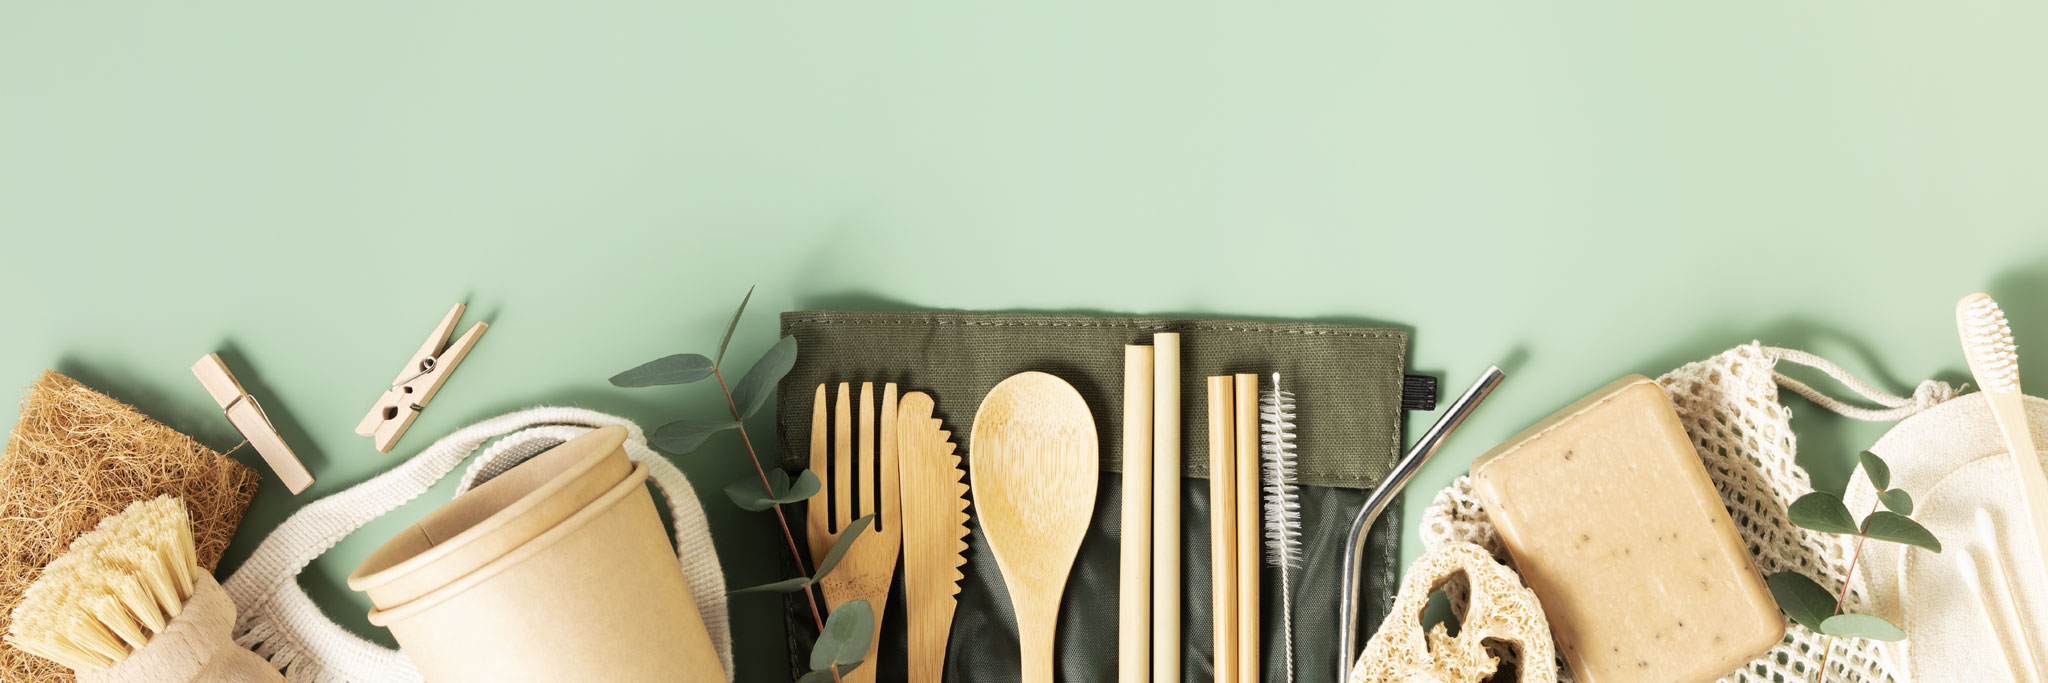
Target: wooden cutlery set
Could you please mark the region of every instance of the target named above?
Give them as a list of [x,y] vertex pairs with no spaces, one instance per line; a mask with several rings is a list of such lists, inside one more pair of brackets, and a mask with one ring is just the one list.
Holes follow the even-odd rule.
[[[934,416],[934,400],[920,391],[898,396],[895,383],[884,384],[878,407],[872,382],[861,382],[856,406],[851,383],[841,382],[828,416],[826,385],[819,384],[814,397],[810,443],[811,467],[826,491],[808,506],[808,534],[814,563],[823,561],[841,535],[858,520],[873,514],[873,526],[848,547],[837,568],[819,582],[829,606],[866,599],[874,609],[878,633],[899,553],[903,557],[910,681],[940,681],[965,558],[968,490],[951,435]],[[985,397],[976,416],[973,438],[974,501],[981,526],[1007,586],[1017,614],[1024,681],[1051,683],[1053,667],[1053,643],[1061,595],[1092,514],[1100,466],[1095,424],[1083,397],[1063,380],[1045,373],[1025,372],[1001,382]],[[874,666],[858,667],[843,678],[849,682],[874,681]],[[871,640],[866,661],[872,664],[878,642]]]

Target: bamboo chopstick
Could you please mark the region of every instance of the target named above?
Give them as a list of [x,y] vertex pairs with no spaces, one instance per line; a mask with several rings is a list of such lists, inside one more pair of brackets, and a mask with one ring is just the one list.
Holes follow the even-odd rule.
[[1155,354],[1151,346],[1126,345],[1125,352],[1124,408],[1120,585],[1119,680],[1123,683],[1148,683],[1150,652],[1152,521],[1153,455],[1152,446]]
[[1237,680],[1238,630],[1236,614],[1237,607],[1236,550],[1233,542],[1236,532],[1234,457],[1235,445],[1234,377],[1228,375],[1208,377],[1208,418],[1211,550],[1212,613],[1214,644],[1214,679],[1216,683],[1233,683]]
[[1235,532],[1237,609],[1234,615],[1238,625],[1237,645],[1238,679],[1244,683],[1256,683],[1262,679],[1260,651],[1260,545],[1259,468],[1260,456],[1258,414],[1258,375],[1238,373],[1235,377],[1235,450],[1234,459],[1236,518]]
[[1180,521],[1182,457],[1181,430],[1180,342],[1178,333],[1155,333],[1154,338],[1152,473],[1152,673],[1156,681],[1181,681],[1181,534]]

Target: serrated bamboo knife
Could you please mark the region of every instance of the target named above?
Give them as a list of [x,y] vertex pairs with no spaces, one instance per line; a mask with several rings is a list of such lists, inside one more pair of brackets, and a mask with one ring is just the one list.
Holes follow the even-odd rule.
[[901,399],[898,410],[897,439],[907,626],[908,680],[912,683],[936,683],[941,680],[965,557],[967,529],[967,485],[962,481],[961,460],[940,420],[933,418],[934,403],[926,393],[910,392]]
[[1017,620],[1023,683],[1053,683],[1054,634],[1063,590],[1094,510],[1100,468],[1097,432],[1085,399],[1067,382],[1042,372],[1027,372],[1010,377],[991,390],[978,409],[970,440],[973,496],[979,523],[1007,586]]

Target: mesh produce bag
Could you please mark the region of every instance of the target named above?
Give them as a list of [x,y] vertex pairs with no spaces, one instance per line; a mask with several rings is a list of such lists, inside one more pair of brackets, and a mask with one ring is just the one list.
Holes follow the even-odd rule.
[[[1954,391],[1941,382],[1927,381],[1909,399],[1890,395],[1853,378],[1828,361],[1800,351],[1769,347],[1754,342],[1668,372],[1657,380],[1671,398],[1684,426],[1761,572],[1797,571],[1832,589],[1841,586],[1852,562],[1855,538],[1796,528],[1785,513],[1791,502],[1814,489],[1806,472],[1795,463],[1795,437],[1790,426],[1790,411],[1779,402],[1779,387],[1789,389],[1829,410],[1866,422],[1904,419],[1954,397]],[[1905,667],[1882,642],[1836,637],[1824,676],[1816,676],[1827,637],[1793,623],[1778,646],[1718,680],[1726,683],[1781,683],[1799,681],[1908,681]],[[1460,477],[1438,494],[1425,513],[1420,537],[1431,548],[1459,541],[1478,544],[1511,563],[1501,541],[1486,518],[1467,477]],[[1884,408],[1871,410],[1845,404],[1774,370],[1780,361],[1817,368]],[[1872,594],[1864,573],[1858,572],[1848,590],[1844,611],[1868,612]],[[1560,681],[1575,680],[1560,662]]]

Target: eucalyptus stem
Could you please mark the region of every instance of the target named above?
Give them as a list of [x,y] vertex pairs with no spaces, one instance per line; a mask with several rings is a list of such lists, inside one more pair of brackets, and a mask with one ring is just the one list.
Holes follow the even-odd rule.
[[[744,418],[738,409],[731,391],[722,375],[722,370],[714,364],[712,372],[719,385],[734,419],[739,422],[737,429],[766,494],[772,499],[775,494],[744,424]],[[800,570],[803,566],[803,560],[792,531],[783,513],[781,503],[774,503],[772,510],[788,547]],[[815,625],[821,633],[824,628],[824,619],[811,586],[806,585],[802,589]],[[829,668],[834,681],[842,680],[837,666]]]
[[[1857,543],[1852,555],[1834,610],[1833,615],[1840,615],[1851,585],[1856,569],[1860,562],[1860,555],[1868,536],[1859,534]],[[1821,682],[1825,680],[1827,663],[1832,650],[1834,635],[1828,634],[1824,643],[1824,648],[1819,670],[1814,681]],[[1870,511],[1865,515],[1866,519],[1877,511],[1878,503],[1874,502]]]

